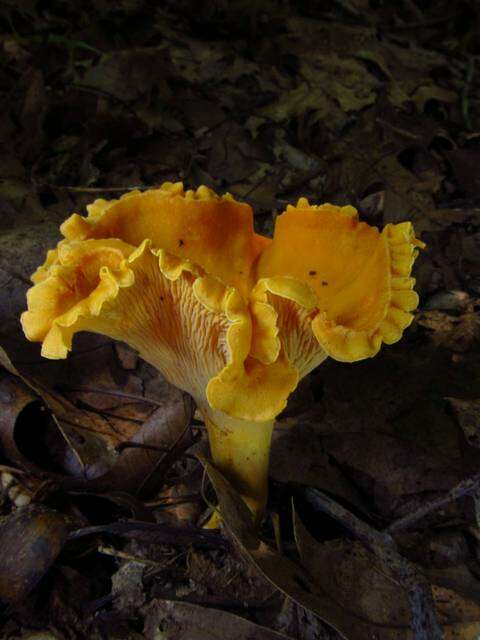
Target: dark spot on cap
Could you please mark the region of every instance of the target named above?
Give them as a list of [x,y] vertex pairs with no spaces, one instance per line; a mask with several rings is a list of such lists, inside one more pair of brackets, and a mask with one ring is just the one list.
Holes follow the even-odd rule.
[[309,271],[309,275],[312,276],[314,276],[318,273],[314,270],[310,270],[312,271]]
[[183,239],[179,239],[178,243],[179,247],[184,246],[185,243]]
[[328,282],[326,281],[322,281],[322,286],[328,286]]
[[160,296],[160,300],[163,301],[164,301],[164,297],[162,296]]

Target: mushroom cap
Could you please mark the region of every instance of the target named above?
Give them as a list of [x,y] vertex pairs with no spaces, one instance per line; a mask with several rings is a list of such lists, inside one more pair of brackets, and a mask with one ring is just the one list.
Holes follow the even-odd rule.
[[116,201],[97,200],[87,207],[87,217],[74,214],[60,226],[65,239],[49,252],[44,264],[32,276],[34,285],[27,293],[28,309],[20,318],[27,338],[42,342],[42,354],[48,358],[65,358],[72,345],[73,335],[79,331],[94,331],[128,343],[176,385],[192,394],[198,404],[238,419],[260,422],[272,420],[284,407],[298,380],[328,356],[348,363],[375,355],[383,343],[395,343],[411,322],[418,300],[410,274],[419,246],[409,222],[386,226],[383,231],[359,221],[354,207],[311,206],[304,198],[277,218],[273,240],[254,233],[252,208],[227,195],[220,197],[206,187],[186,192],[181,183],[166,183],[157,189],[130,192]]
[[256,272],[260,287],[274,296],[290,299],[311,314],[311,328],[318,342],[329,356],[340,361],[351,362],[375,356],[383,343],[391,344],[400,340],[404,329],[410,325],[413,319],[412,311],[418,306],[418,294],[412,289],[416,281],[409,276],[419,248],[425,245],[416,239],[410,222],[386,226],[383,231],[359,221],[356,210],[352,206],[338,207],[328,204],[311,207],[305,199],[301,199],[296,207],[289,206],[286,212],[277,217],[273,242],[261,253]]

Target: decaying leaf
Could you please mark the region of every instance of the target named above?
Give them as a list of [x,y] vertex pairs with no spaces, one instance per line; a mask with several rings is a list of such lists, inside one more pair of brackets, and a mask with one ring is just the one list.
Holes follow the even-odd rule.
[[433,592],[437,609],[445,631],[445,640],[477,640],[480,633],[480,607],[478,600],[474,601],[469,599],[450,589],[433,586]]
[[[364,500],[355,487],[332,461],[324,447],[315,425],[310,424],[308,418],[304,419],[298,417],[281,421],[274,433],[270,469],[270,476],[280,482],[289,482],[313,486],[343,498],[360,509],[365,508]],[[299,460],[303,461],[302,465],[297,464]],[[317,420],[322,420],[320,415]]]
[[[382,619],[374,620],[365,617],[365,611],[355,607],[350,600],[348,610],[342,600],[342,586],[338,586],[332,591],[332,582],[325,582],[321,579],[321,565],[316,571],[312,565],[312,548],[304,560],[303,566],[292,561],[276,552],[255,536],[251,518],[238,494],[211,463],[205,462],[206,471],[216,491],[223,521],[244,554],[261,572],[265,577],[281,591],[300,605],[314,612],[324,621],[334,628],[345,638],[372,639],[391,638],[396,640],[413,638],[408,623]],[[398,608],[398,599],[391,598],[390,613],[394,608],[397,616],[401,616],[402,612]],[[384,613],[384,602],[380,599],[377,603],[378,609],[377,614]],[[369,570],[368,561],[359,560],[365,570]],[[351,574],[346,576],[348,584],[352,578]],[[335,565],[334,559],[332,570]]]
[[375,102],[375,90],[379,84],[377,80],[366,71],[364,67],[355,60],[342,58],[334,53],[319,56],[315,52],[310,60],[305,50],[306,58],[302,61],[300,71],[301,83],[290,91],[286,92],[270,106],[265,107],[262,112],[265,116],[281,122],[287,120],[311,110],[315,113],[313,122],[328,118],[328,126],[332,128],[340,128],[346,121],[348,112],[359,110]]
[[160,635],[166,640],[288,640],[288,636],[265,628],[233,614],[221,610],[204,607],[182,602],[154,600],[145,608],[145,625],[144,632],[147,640],[156,640]]
[[357,617],[370,624],[372,637],[400,639],[413,637],[410,628],[410,614],[407,594],[389,567],[382,563],[358,542],[354,541],[334,540],[319,544],[308,532],[294,511],[295,534],[297,546],[302,564],[306,567],[318,585],[354,618]]
[[456,417],[469,445],[480,449],[480,400],[464,400],[456,398],[447,398],[448,401]]
[[[89,432],[84,436],[74,427],[77,420],[81,425],[85,418],[82,413],[63,398],[24,376],[11,375],[18,373],[9,360],[3,354],[2,359],[9,368],[12,373],[0,372],[1,386],[3,390],[3,410],[0,422],[0,442],[5,453],[11,460],[25,467],[41,471],[41,460],[37,458],[33,464],[22,451],[22,447],[18,440],[18,430],[23,427],[23,436],[27,446],[23,446],[23,450],[30,448],[29,441],[38,441],[40,434],[40,426],[44,426],[42,437],[46,440],[50,437],[50,444],[44,444],[45,466],[51,467],[54,440],[58,442],[58,435],[62,433],[68,446],[63,448],[64,452],[69,449],[72,455],[68,455],[57,461],[56,471],[64,470],[80,476],[85,472],[94,476],[105,472],[113,465],[113,451],[108,450],[104,441]],[[31,429],[36,422],[36,433],[25,435],[25,429]],[[60,426],[59,419],[65,422]]]
[[130,442],[130,446],[123,448],[111,469],[99,479],[97,483],[100,488],[121,489],[135,494],[144,492],[149,485],[151,490],[153,477],[157,473],[157,485],[162,483],[166,472],[178,456],[193,443],[192,435],[188,430],[193,414],[193,404],[187,396],[179,391],[174,391],[163,407],[159,408],[139,429]]
[[0,369],[0,401],[1,405],[0,424],[0,442],[3,452],[11,461],[23,466],[28,464],[28,460],[22,455],[17,446],[15,439],[15,429],[18,420],[24,412],[30,408],[38,415],[41,409],[41,405],[33,391],[27,387],[24,383],[10,374]]
[[68,526],[65,517],[59,513],[39,505],[32,505],[18,510],[0,523],[0,546],[2,550],[0,557],[0,600],[12,603],[20,602],[32,591],[54,562],[61,550],[67,538]]
[[[35,410],[43,421],[51,419],[50,431],[54,433],[58,428],[70,450],[71,456],[64,457],[64,471],[80,477],[78,481],[65,479],[64,485],[79,489],[128,491],[135,493],[152,487],[150,482],[155,473],[159,484],[163,482],[165,474],[181,452],[192,444],[193,440],[188,428],[193,414],[193,403],[182,393],[172,388],[170,394],[164,394],[164,404],[137,432],[132,439],[130,446],[126,447],[118,454],[105,441],[93,427],[85,429],[86,415],[62,397],[26,377],[19,374],[3,350],[0,352],[1,364],[9,370],[8,374],[0,371],[0,400],[3,410],[0,420],[0,443],[9,458],[23,466],[42,473],[40,461],[34,463],[23,455],[18,447],[16,430],[25,410],[30,408],[28,419],[33,420]],[[50,415],[48,409],[54,410]]]

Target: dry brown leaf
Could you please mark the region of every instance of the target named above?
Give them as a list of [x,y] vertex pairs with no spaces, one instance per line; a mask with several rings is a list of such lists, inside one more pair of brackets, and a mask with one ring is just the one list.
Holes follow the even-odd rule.
[[9,369],[9,374],[0,373],[0,388],[3,392],[3,412],[0,421],[0,442],[9,458],[24,466],[40,471],[37,465],[32,465],[18,449],[15,430],[22,411],[29,406],[41,408],[40,397],[51,411],[53,420],[76,459],[76,464],[69,460],[68,455],[63,460],[57,461],[67,474],[81,476],[78,481],[70,480],[71,487],[136,492],[145,489],[154,473],[160,483],[175,459],[170,460],[169,454],[178,455],[194,441],[187,431],[193,412],[192,402],[186,395],[169,385],[164,389],[163,404],[132,436],[131,442],[142,447],[125,448],[119,456],[105,439],[100,417],[93,416],[97,420],[91,420],[91,414],[80,410],[59,395],[48,390],[18,372],[2,348],[0,352],[0,364]]
[[456,398],[447,398],[448,401],[456,417],[469,445],[480,449],[480,400],[476,399],[470,400],[464,400]]
[[243,553],[273,585],[298,604],[314,612],[325,622],[334,628],[340,635],[348,640],[379,640],[383,638],[402,639],[412,638],[408,627],[396,628],[388,624],[377,625],[367,620],[359,612],[348,609],[338,603],[335,597],[329,590],[329,585],[319,581],[319,576],[312,574],[309,566],[303,567],[276,552],[260,540],[255,533],[250,512],[237,493],[214,466],[210,462],[204,461],[206,471],[216,491],[223,520],[227,528]]
[[361,544],[355,541],[334,540],[320,544],[311,536],[294,510],[295,535],[301,561],[315,581],[342,607],[353,616],[371,623],[372,638],[377,634],[379,638],[396,640],[413,637],[410,628],[410,609],[407,595],[404,589],[400,586],[389,568],[383,564]]
[[68,529],[64,516],[54,511],[39,505],[32,505],[19,509],[0,523],[0,546],[2,550],[0,557],[0,599],[12,603],[17,603],[23,600],[35,587],[51,566],[56,559],[66,541]]
[[135,494],[144,492],[146,488],[152,489],[151,482],[155,474],[157,485],[162,484],[165,474],[176,459],[169,460],[169,452],[174,452],[176,456],[193,443],[192,435],[187,430],[193,415],[193,404],[190,398],[178,390],[173,390],[170,397],[140,428],[131,440],[133,444],[141,445],[141,448],[132,447],[123,449],[108,472],[89,485],[91,487],[97,486],[103,489],[113,489],[126,491]]
[[478,600],[471,600],[452,590],[443,587],[433,586],[433,594],[437,610],[445,632],[445,640],[477,640],[480,633],[480,605]]
[[289,640],[288,636],[255,624],[245,619],[226,611],[198,606],[190,603],[164,600],[154,600],[144,609],[145,615],[145,623],[144,632],[147,640],[155,640],[161,636],[164,640]]
[[311,110],[315,113],[313,122],[324,121],[331,130],[340,129],[346,122],[348,112],[357,111],[374,103],[376,98],[375,90],[380,83],[367,71],[363,65],[352,59],[343,58],[332,52],[319,56],[314,50],[302,57],[298,85],[289,91],[282,92],[276,101],[261,110],[261,114],[278,122],[284,122],[294,117],[299,116]]
[[[279,421],[273,437],[269,475],[278,482],[289,482],[312,486],[344,499],[361,510],[366,508],[365,502],[357,489],[332,461],[324,447],[321,435],[315,425],[297,418],[292,418],[284,421]],[[302,459],[302,464],[297,463]]]

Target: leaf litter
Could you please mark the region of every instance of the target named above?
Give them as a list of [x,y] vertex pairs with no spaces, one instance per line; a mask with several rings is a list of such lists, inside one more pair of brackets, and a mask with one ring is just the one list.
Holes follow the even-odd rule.
[[[0,9],[0,281],[0,343],[2,347],[0,389],[0,539],[5,550],[1,557],[0,620],[3,637],[110,638],[288,638],[299,640],[377,638],[472,640],[480,634],[480,527],[478,502],[480,365],[480,202],[478,192],[479,117],[478,6],[475,1],[378,3],[366,0],[338,0],[332,3],[234,2],[153,4],[142,1],[77,5],[59,2],[7,4]],[[409,217],[428,245],[415,271],[422,304],[405,339],[373,360],[346,367],[328,361],[306,379],[278,423],[272,453],[270,515],[259,534],[253,532],[239,501],[211,465],[206,465],[226,523],[222,532],[208,532],[199,527],[214,498],[195,455],[207,453],[204,427],[195,418],[189,401],[127,347],[93,335],[79,337],[71,359],[47,363],[24,338],[18,322],[30,276],[49,246],[58,240],[58,223],[93,199],[178,179],[230,192],[254,206],[257,229],[269,232],[279,208],[303,195],[317,202],[352,203],[370,224],[381,225]]]

